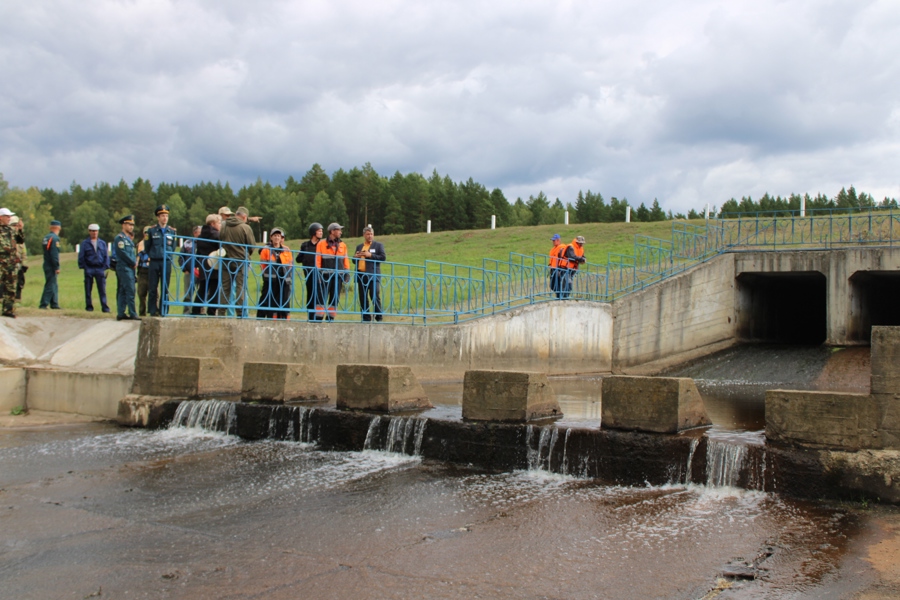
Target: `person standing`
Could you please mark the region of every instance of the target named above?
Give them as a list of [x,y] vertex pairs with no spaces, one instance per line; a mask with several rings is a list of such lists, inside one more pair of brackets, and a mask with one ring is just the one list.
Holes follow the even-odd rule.
[[[27,256],[26,247],[24,243],[16,243],[16,250],[18,260],[16,277],[15,300],[20,301],[23,288],[25,284],[25,277],[28,267],[25,263]],[[19,223],[21,222],[19,217],[13,214],[10,218],[9,225],[16,229],[20,228]]]
[[580,264],[585,263],[584,250],[585,238],[582,236],[577,236],[572,243],[567,246],[564,254],[566,265],[566,269],[563,278],[562,298],[569,298],[575,275]]
[[115,237],[113,249],[116,264],[117,284],[117,320],[140,320],[136,313],[135,304],[135,272],[137,263],[133,239],[134,221],[133,215],[127,215],[118,221],[122,226],[122,231]]
[[88,237],[81,242],[78,254],[78,267],[84,271],[85,305],[88,312],[93,311],[92,290],[95,281],[101,305],[103,313],[109,313],[110,311],[107,301],[106,286],[106,278],[109,261],[107,246],[105,242],[99,238],[99,224],[90,224],[88,228]]
[[[317,302],[324,300],[324,304],[317,303],[316,311],[320,318],[329,321],[334,320],[339,302],[343,284],[349,281],[350,260],[348,254],[346,244],[341,240],[342,232],[342,226],[337,223],[331,223],[328,227],[328,238],[322,240],[317,244],[316,253],[316,266],[321,278],[322,288],[322,293],[318,294]],[[340,273],[343,269],[346,273]]]
[[386,260],[385,250],[383,244],[374,240],[374,230],[370,225],[363,229],[364,241],[356,247],[355,256],[357,260],[357,282],[358,296],[363,322],[369,322],[373,319],[369,311],[370,301],[376,323],[382,321],[383,317],[380,295],[380,285],[381,263]]
[[42,239],[43,257],[43,269],[45,277],[45,282],[39,306],[40,309],[60,309],[59,302],[59,295],[57,279],[60,272],[59,250],[60,242],[59,233],[61,229],[61,222],[53,219],[50,224],[50,232]]
[[11,219],[14,215],[8,208],[0,208],[0,292],[2,292],[2,316],[16,319],[15,310],[16,276],[19,262],[19,258],[17,250],[19,245],[24,245],[24,234],[22,220],[18,221],[15,226],[10,224]]
[[[147,312],[147,299],[149,291],[149,257],[144,248],[144,242],[142,238],[136,247],[137,253],[136,257],[137,263],[137,297],[140,317],[146,316]],[[143,233],[145,236],[150,227],[148,226],[144,228]]]
[[254,251],[255,239],[252,229],[246,224],[250,213],[245,207],[239,207],[235,213],[226,220],[224,228],[220,232],[220,239],[224,252],[223,263],[220,273],[221,284],[220,305],[229,306],[232,293],[234,291],[235,314],[239,319],[248,317],[245,282],[249,260]]
[[281,228],[276,227],[271,230],[269,237],[269,243],[260,250],[261,273],[263,281],[257,314],[257,318],[288,319],[291,302],[292,262],[292,254],[289,248],[283,244],[284,232]]
[[146,232],[144,238],[144,246],[150,261],[148,275],[149,290],[148,303],[149,316],[163,316],[162,311],[167,295],[171,272],[175,243],[176,229],[167,226],[169,215],[169,207],[164,204],[156,208],[155,213],[158,223]]
[[195,244],[202,228],[199,224],[192,228],[192,238],[184,240],[179,257],[183,276],[183,287],[184,293],[182,297],[183,307],[182,314],[188,314],[192,307],[189,305],[194,297],[199,277],[199,259],[195,256],[196,252]]
[[206,224],[202,227],[198,238],[195,242],[195,252],[199,261],[199,273],[197,281],[197,297],[191,311],[191,315],[200,315],[205,308],[207,316],[216,316],[217,308],[211,305],[218,302],[219,292],[219,271],[218,256],[210,257],[220,250],[219,235],[221,220],[218,214],[209,214],[206,219]]
[[321,289],[321,280],[316,269],[316,248],[323,236],[323,226],[315,221],[309,227],[309,233],[310,239],[302,243],[296,261],[302,265],[305,279],[306,295],[306,308],[309,322],[319,320],[316,311],[317,299]]
[[563,279],[566,275],[566,271],[563,265],[567,263],[567,259],[564,259],[567,246],[561,243],[561,238],[559,234],[554,234],[551,239],[553,246],[550,251],[549,270],[550,270],[549,277],[550,289],[555,295],[557,299],[561,297],[563,285]]

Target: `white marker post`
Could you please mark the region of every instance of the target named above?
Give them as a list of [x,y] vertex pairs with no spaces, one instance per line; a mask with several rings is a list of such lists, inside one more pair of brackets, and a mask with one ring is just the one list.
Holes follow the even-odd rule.
[[709,221],[709,204],[708,202],[705,206],[705,220]]
[[491,228],[492,230],[496,229],[496,215],[492,215],[491,218]]
[[569,212],[570,211],[566,210],[564,216],[564,224],[568,226],[569,224]]
[[426,233],[429,234],[431,233],[431,220],[427,220],[426,227]]
[[626,212],[625,221],[626,223],[630,223],[631,219],[631,206],[626,206]]
[[263,238],[262,242],[264,246],[265,245],[267,244],[267,240],[268,232],[264,231],[263,232]]
[[806,208],[805,201],[805,196],[802,196],[800,200],[800,217],[805,217]]

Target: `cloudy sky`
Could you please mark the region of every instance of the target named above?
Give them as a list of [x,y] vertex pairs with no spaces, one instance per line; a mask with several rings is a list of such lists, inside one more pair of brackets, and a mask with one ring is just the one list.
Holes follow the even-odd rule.
[[898,0],[726,0],[548,1],[270,0],[11,0],[0,4],[0,168],[10,185],[65,188],[74,180],[84,185],[141,177],[168,182],[230,181],[235,188],[261,177],[278,184],[318,162],[329,172],[370,162],[380,174],[433,171],[503,189],[509,199],[543,192],[570,202],[579,189],[628,198],[633,205],[658,198],[664,208],[683,211],[745,195],[835,192],[850,184],[879,198],[900,196],[900,8]]

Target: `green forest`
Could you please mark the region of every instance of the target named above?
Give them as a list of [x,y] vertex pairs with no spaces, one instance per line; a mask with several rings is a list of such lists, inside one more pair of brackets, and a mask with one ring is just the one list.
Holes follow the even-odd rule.
[[[339,169],[330,175],[316,163],[299,180],[290,175],[281,186],[258,180],[235,191],[228,182],[203,182],[191,185],[161,182],[155,185],[142,177],[129,184],[122,179],[116,184],[101,182],[86,188],[74,181],[67,190],[11,188],[0,172],[0,203],[23,217],[26,223],[26,245],[37,248],[51,218],[63,222],[62,240],[64,249],[70,249],[84,237],[89,223],[99,223],[103,239],[111,239],[120,228],[116,221],[126,214],[135,214],[136,229],[155,223],[154,210],[160,203],[170,206],[170,225],[185,234],[223,206],[246,206],[252,215],[261,216],[261,224],[255,225],[257,236],[276,225],[286,230],[287,239],[303,239],[311,222],[344,224],[346,237],[359,237],[365,224],[371,224],[379,235],[424,232],[430,219],[432,232],[489,228],[494,214],[498,227],[562,224],[568,210],[571,224],[624,222],[629,201],[612,197],[607,201],[600,193],[578,191],[577,197],[564,204],[558,197],[553,202],[543,193],[510,202],[499,188],[491,190],[471,178],[458,182],[435,171],[427,178],[419,173],[379,175],[369,163],[361,168]],[[739,212],[797,210],[801,196],[773,197],[766,194],[757,202],[748,197],[724,202],[719,217],[735,216]],[[833,198],[806,195],[806,209],[877,206],[871,195],[858,192],[852,187],[842,190]],[[665,212],[656,198],[648,208],[643,202],[632,208],[631,221],[644,222],[701,217],[703,213],[691,209],[687,215]],[[885,198],[878,206],[897,206],[896,200]]]

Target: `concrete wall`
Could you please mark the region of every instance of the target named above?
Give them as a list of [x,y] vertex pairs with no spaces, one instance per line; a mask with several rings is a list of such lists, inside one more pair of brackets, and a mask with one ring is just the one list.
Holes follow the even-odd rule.
[[113,419],[117,416],[119,401],[128,394],[132,384],[132,376],[123,374],[85,373],[29,369],[27,384],[27,405],[30,410],[38,410],[71,413],[104,418]]
[[348,323],[308,323],[304,321],[268,321],[225,319],[145,319],[142,323],[135,369],[133,394],[158,395],[155,382],[160,376],[154,365],[157,356],[219,358],[224,365],[223,388],[240,394],[243,364],[249,362],[304,363],[313,366],[320,382],[332,382],[337,364],[395,364],[411,366],[419,379],[461,379],[467,369],[503,369],[534,370],[551,373],[607,372],[611,370],[613,323],[610,305],[571,301],[530,306],[459,325],[419,327],[404,325]]
[[22,368],[0,368],[0,413],[8,414],[13,408],[25,405],[26,397],[26,371]]
[[613,368],[618,371],[627,367],[660,360],[732,339],[734,335],[734,255],[723,255],[672,278],[614,302],[615,323],[614,327]]

